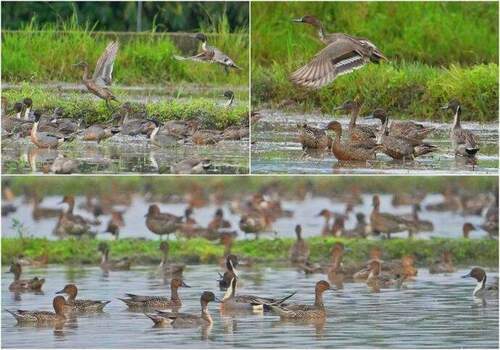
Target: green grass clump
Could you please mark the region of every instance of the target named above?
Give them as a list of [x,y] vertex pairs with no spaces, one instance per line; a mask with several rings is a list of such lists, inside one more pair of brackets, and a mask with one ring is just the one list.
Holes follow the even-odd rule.
[[[370,249],[375,246],[379,246],[384,252],[383,258],[387,260],[398,259],[405,255],[413,255],[416,259],[417,266],[425,266],[440,256],[445,249],[453,254],[455,264],[464,266],[474,265],[498,267],[498,245],[496,241],[484,239],[476,240],[436,238],[431,240],[407,239],[397,239],[378,241],[362,239],[344,239],[317,237],[306,239],[310,247],[312,261],[323,262],[329,261],[331,248],[335,242],[341,242],[353,251],[346,253],[344,258],[347,263],[351,262],[362,263],[368,258]],[[73,239],[54,241],[41,238],[2,238],[2,263],[7,264],[20,254],[35,259],[47,255],[51,264],[99,264],[100,258],[97,248],[101,241],[97,240]],[[261,262],[285,262],[288,258],[288,252],[295,239],[287,238],[277,238],[275,239],[245,240],[236,241],[233,248],[233,252],[238,255],[252,258]],[[180,240],[170,241],[170,256],[172,261],[181,261],[189,263],[217,263],[223,254],[223,247],[219,244],[200,238],[189,240]],[[129,257],[135,260],[135,264],[157,264],[160,260],[159,242],[152,240],[130,239],[123,239],[116,241],[108,241],[113,258]]]

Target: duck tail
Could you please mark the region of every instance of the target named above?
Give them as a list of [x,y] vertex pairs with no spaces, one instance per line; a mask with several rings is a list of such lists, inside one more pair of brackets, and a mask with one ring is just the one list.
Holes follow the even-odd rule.
[[173,58],[177,60],[187,60],[188,58],[182,56],[174,55]]
[[294,292],[281,299],[276,301],[277,302],[271,303],[274,305],[280,305],[287,300],[293,296],[298,292],[296,291],[294,291]]
[[13,311],[6,309],[4,309],[5,311],[9,313],[17,319],[18,318],[18,314]]
[[160,316],[156,314],[152,314],[144,313],[148,318],[152,320],[155,325],[164,325],[166,320],[165,318]]

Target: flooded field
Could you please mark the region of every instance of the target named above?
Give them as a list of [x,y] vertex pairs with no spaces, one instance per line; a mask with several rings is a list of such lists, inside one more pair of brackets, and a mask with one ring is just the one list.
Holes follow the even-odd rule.
[[[325,220],[317,215],[324,207],[340,214],[344,212],[346,205],[323,197],[312,197],[301,202],[283,200],[282,205],[284,209],[293,211],[293,216],[289,218],[281,218],[274,222],[272,230],[280,237],[295,237],[294,228],[296,224],[301,224],[303,228],[303,237],[319,236]],[[435,212],[426,210],[425,205],[442,202],[443,198],[442,194],[428,194],[421,204],[422,211],[418,214],[421,219],[430,220],[434,225],[434,232],[419,232],[417,238],[444,237],[449,238],[462,237],[462,226],[466,221],[478,226],[484,221],[484,217],[477,215],[464,216],[458,213],[448,212]],[[17,229],[13,227],[14,219],[22,223],[30,236],[39,237],[58,238],[51,233],[57,222],[57,218],[34,220],[32,203],[24,203],[22,198],[17,198],[13,204],[17,207],[17,212],[2,218],[2,236],[7,237],[17,237]],[[158,239],[146,228],[144,216],[148,209],[149,203],[143,197],[135,195],[129,208],[123,208],[125,225],[120,231],[120,237],[126,238],[141,237]],[[361,212],[368,218],[372,210],[371,202],[372,198],[371,194],[363,194],[363,204],[355,206],[353,212],[344,223],[347,230],[356,225],[356,218],[354,213]],[[206,227],[212,218],[217,207],[211,204],[202,208],[195,209],[193,216],[201,227]],[[381,210],[395,214],[404,214],[412,212],[410,206],[393,207],[391,203],[392,196],[381,194]],[[254,235],[246,235],[238,229],[240,215],[232,213],[228,203],[222,206],[226,220],[230,221],[232,226],[238,233],[239,238],[246,238],[253,239]],[[160,210],[181,216],[188,205],[183,202],[160,204]],[[59,204],[61,197],[52,196],[46,197],[40,205],[41,208],[64,208]],[[91,214],[78,207],[85,202],[85,197],[76,197],[75,213],[91,219]],[[101,224],[91,228],[96,232],[104,232],[109,218],[108,214],[99,217]],[[470,238],[484,238],[487,234],[479,229],[470,233]],[[108,239],[110,234],[99,234],[97,238]],[[394,237],[406,237],[408,233],[393,234]],[[274,237],[274,232],[266,236]]]
[[[297,124],[305,122],[314,127],[324,127],[333,118],[314,114],[305,115],[292,114],[276,111],[265,110],[260,112],[263,117],[252,129],[252,173],[261,174],[277,173],[314,174],[348,173],[369,174],[415,174],[415,172],[426,174],[452,173],[457,174],[498,174],[498,123],[483,124],[462,122],[463,128],[471,130],[479,136],[481,149],[478,154],[476,165],[457,158],[452,153],[449,138],[449,130],[452,124],[446,124],[430,122],[422,122],[422,124],[432,126],[437,129],[427,141],[439,147],[438,151],[418,158],[414,161],[404,163],[394,160],[382,153],[377,154],[377,159],[366,163],[340,164],[331,152],[303,152],[298,137]],[[364,120],[361,116],[357,124],[379,125],[379,121]],[[342,124],[343,128],[347,128],[348,117],[336,118]]]
[[[438,348],[498,348],[499,337],[498,328],[498,300],[482,300],[472,297],[474,281],[459,278],[471,269],[463,267],[454,273],[443,275],[430,275],[426,269],[419,269],[417,278],[403,289],[382,289],[380,293],[374,293],[363,283],[345,283],[344,288],[325,293],[324,300],[328,315],[325,323],[284,322],[272,313],[222,314],[217,303],[211,303],[209,307],[214,323],[212,327],[179,329],[169,327],[153,328],[153,323],[141,312],[131,312],[117,298],[128,292],[149,295],[169,295],[169,289],[154,267],[137,267],[130,271],[113,272],[106,278],[98,267],[85,268],[75,267],[51,266],[45,269],[26,269],[25,277],[40,276],[46,279],[41,296],[32,293],[14,294],[6,288],[12,279],[6,268],[2,268],[2,309],[29,309],[50,310],[54,293],[68,283],[75,283],[79,288],[78,298],[112,300],[103,313],[78,316],[69,319],[62,328],[18,326],[11,315],[2,310],[2,348],[42,348],[53,347],[76,348],[163,348],[223,348],[237,347],[275,348],[282,347],[305,348],[349,347]],[[242,270],[240,293],[268,296],[283,296],[292,291],[298,292],[290,301],[296,303],[312,303],[314,284],[325,276],[321,274],[306,275],[290,268],[256,266],[251,270]],[[184,281],[192,287],[178,290],[184,305],[180,312],[199,313],[199,297],[204,290],[211,290],[221,299],[224,293],[217,290],[216,280],[221,267],[198,265],[188,266],[184,274]],[[498,272],[487,271],[489,280],[498,276]],[[284,286],[278,281],[290,281]]]

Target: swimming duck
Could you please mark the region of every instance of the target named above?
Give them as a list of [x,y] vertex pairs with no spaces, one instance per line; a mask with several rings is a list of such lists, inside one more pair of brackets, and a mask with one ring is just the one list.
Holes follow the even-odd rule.
[[167,241],[160,242],[160,251],[162,252],[162,256],[161,261],[159,267],[164,276],[172,276],[181,277],[183,273],[185,266],[184,264],[172,264],[168,262],[169,245]]
[[373,209],[370,216],[370,223],[372,231],[377,234],[385,233],[389,239],[391,234],[409,230],[408,221],[401,217],[392,214],[380,212],[380,199],[378,195],[374,195],[372,200],[373,204]]
[[98,247],[98,250],[101,254],[101,261],[100,266],[102,271],[106,274],[110,271],[117,271],[130,270],[131,265],[132,261],[127,257],[117,260],[113,260],[109,259],[109,252],[110,250],[108,244],[104,242],[101,242]]
[[468,278],[470,277],[476,279],[477,284],[473,291],[473,297],[482,298],[494,297],[498,298],[498,278],[495,284],[486,285],[487,278],[486,273],[482,268],[478,267],[474,267],[470,272],[461,278]]
[[[413,140],[416,145],[423,142],[424,139],[432,133],[436,129],[433,127],[426,127],[422,124],[411,121],[392,121],[392,119],[388,127],[388,132],[389,136],[400,137],[405,138],[409,140]],[[384,126],[388,118],[385,110],[380,108],[374,110],[371,116],[366,118],[372,118],[381,120],[381,125]]]
[[297,126],[299,130],[299,141],[302,145],[302,150],[313,149],[318,149],[323,150],[331,147],[332,140],[327,134],[324,129],[315,128],[304,123],[302,124],[298,124]]
[[146,219],[146,225],[149,230],[155,234],[159,235],[161,240],[164,234],[169,235],[176,232],[179,228],[182,223],[183,218],[169,213],[162,213],[158,205],[154,204],[149,206],[148,213],[145,215]]
[[352,280],[353,276],[356,271],[356,267],[351,265],[352,266],[344,266],[343,261],[343,257],[344,253],[352,250],[349,248],[345,248],[342,243],[336,242],[333,246],[331,250],[331,264],[325,269],[330,283],[334,284],[338,289],[343,289],[343,282],[347,281]]
[[6,311],[13,315],[19,324],[28,323],[33,323],[42,324],[63,322],[67,319],[64,313],[65,301],[64,296],[56,296],[53,300],[53,307],[55,312],[41,311],[35,311],[19,310],[13,311],[5,309]]
[[272,304],[268,305],[272,311],[276,313],[283,319],[295,319],[299,320],[310,319],[325,319],[327,315],[325,307],[323,301],[323,293],[331,288],[329,283],[323,280],[316,282],[315,291],[315,300],[313,305],[290,304],[286,305],[280,305]]
[[149,138],[152,144],[156,146],[161,148],[164,147],[169,147],[178,146],[179,144],[179,139],[176,137],[172,135],[163,134],[159,134],[160,126],[161,126],[160,122],[156,119],[153,119],[155,118],[149,120],[153,123],[154,123],[154,128],[152,132],[150,134]]
[[118,41],[114,41],[109,43],[97,62],[93,76],[89,78],[89,66],[87,62],[83,61],[74,65],[83,68],[83,75],[82,80],[88,91],[105,101],[108,108],[110,108],[110,100],[118,101],[108,87],[112,82],[112,75],[114,63],[119,47]]
[[218,281],[220,290],[223,291],[227,290],[230,286],[230,284],[233,279],[238,277],[238,273],[236,269],[239,263],[238,258],[237,256],[233,254],[228,254],[230,255],[227,255],[225,260],[226,270],[222,276],[219,272],[220,279]]
[[252,295],[236,295],[237,278],[233,278],[221,302],[221,310],[226,311],[235,311],[239,310],[241,311],[245,310],[252,311],[266,311],[270,310],[271,305],[280,305],[282,304],[291,297],[296,294],[295,292],[284,297],[280,299],[261,297]]
[[171,291],[171,296],[170,298],[162,296],[146,296],[127,293],[125,294],[128,298],[127,299],[121,298],[117,298],[122,301],[130,308],[148,308],[161,309],[180,308],[182,304],[181,300],[178,294],[178,289],[182,287],[186,288],[190,288],[182,279],[178,278],[173,278],[170,283]]
[[20,262],[13,262],[10,267],[9,272],[14,273],[14,280],[9,286],[9,291],[17,292],[26,291],[40,291],[46,279],[42,279],[35,277],[29,280],[21,279],[22,269]]
[[45,132],[38,132],[38,126],[40,122],[41,112],[37,109],[34,113],[35,119],[31,131],[30,137],[32,142],[39,148],[43,148],[56,149],[65,141],[69,138],[51,133]]
[[179,162],[171,166],[171,172],[174,174],[204,174],[212,167],[212,163],[210,159],[206,158],[200,158],[196,157],[194,158],[186,159]]
[[66,301],[64,309],[65,309],[65,312],[98,312],[103,311],[103,308],[112,301],[90,300],[76,299],[78,292],[78,288],[73,284],[67,284],[64,288],[55,294],[64,294],[68,295],[68,299]]
[[462,128],[460,122],[461,108],[460,103],[456,100],[451,100],[447,105],[441,108],[447,110],[451,110],[454,114],[454,119],[450,135],[452,146],[456,155],[467,157],[474,157],[479,150],[478,140],[476,136],[470,130],[466,130]]
[[299,264],[303,263],[308,260],[310,252],[307,242],[301,237],[302,229],[301,225],[296,225],[295,230],[296,235],[297,239],[291,247],[289,251],[289,257],[292,264]]
[[352,101],[348,100],[340,106],[335,108],[335,110],[342,110],[346,112],[351,114],[347,132],[348,136],[349,143],[365,145],[369,147],[374,147],[376,144],[376,130],[374,127],[365,125],[357,125],[356,121],[362,106],[358,101]]
[[170,325],[174,327],[186,327],[209,326],[213,324],[213,320],[208,310],[208,303],[213,301],[217,302],[221,302],[212,292],[204,291],[200,299],[201,309],[201,315],[173,312],[169,312],[156,310],[156,314],[146,314],[154,323],[157,326]]
[[[378,291],[382,288],[386,288],[400,283],[402,282],[398,281],[392,276],[382,272],[381,266],[382,264],[380,260],[371,260],[368,265],[370,272],[366,281],[366,283],[373,291]],[[401,278],[400,275],[396,277]]]
[[53,231],[53,233],[60,237],[63,237],[68,235],[72,236],[81,237],[85,235],[95,236],[95,232],[92,232],[90,228],[90,224],[97,224],[97,222],[92,222],[82,217],[82,216],[73,214],[75,203],[75,197],[67,194],[59,204],[67,203],[67,208],[61,213],[57,224]]
[[433,274],[442,273],[451,273],[455,271],[456,270],[453,264],[452,257],[452,253],[448,251],[443,251],[442,255],[440,260],[434,263],[429,266],[429,273]]
[[205,34],[201,33],[197,33],[194,38],[202,43],[202,51],[195,56],[185,57],[174,55],[174,58],[178,60],[189,60],[197,62],[202,62],[215,63],[223,66],[227,74],[230,68],[241,70],[241,68],[235,64],[233,60],[228,56],[218,49],[214,47],[207,45],[207,38]]
[[317,29],[319,34],[320,40],[327,46],[318,52],[310,62],[296,71],[291,75],[291,79],[295,84],[316,89],[320,88],[334,81],[338,76],[346,74],[363,67],[366,63],[371,62],[378,63],[382,60],[387,60],[380,50],[371,42],[363,38],[358,38],[342,33],[326,33],[322,24],[318,19],[312,16],[305,16],[293,22],[310,24]]
[[331,150],[335,157],[340,161],[361,161],[372,160],[376,159],[376,152],[382,147],[379,145],[373,146],[369,144],[364,144],[358,143],[354,144],[349,142],[341,142],[342,132],[342,127],[340,123],[336,121],[333,121],[328,124],[327,129],[335,132],[336,136],[331,146]]

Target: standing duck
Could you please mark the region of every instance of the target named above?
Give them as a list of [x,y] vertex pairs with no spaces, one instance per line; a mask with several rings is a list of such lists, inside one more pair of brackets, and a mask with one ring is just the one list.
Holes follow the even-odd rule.
[[112,82],[112,75],[114,63],[119,47],[118,41],[114,41],[109,43],[97,62],[93,76],[89,78],[89,67],[88,63],[83,61],[75,65],[83,69],[83,75],[82,80],[88,91],[105,101],[109,109],[111,100],[117,101],[116,97],[113,94],[108,87]]
[[159,133],[160,127],[161,126],[160,122],[156,119],[151,119],[150,121],[154,124],[154,128],[150,134],[149,138],[151,143],[156,146],[161,148],[166,147],[178,146],[179,144],[179,139],[175,136],[168,134],[163,134]]
[[222,209],[218,208],[215,213],[213,218],[209,223],[207,228],[211,231],[217,232],[222,229],[230,229],[231,227],[231,223],[227,220],[224,219],[224,213]]
[[72,236],[81,237],[87,234],[93,236],[96,234],[90,231],[90,224],[97,224],[97,222],[91,222],[82,217],[83,216],[73,214],[75,204],[75,200],[74,196],[68,195],[63,197],[63,200],[59,203],[63,204],[63,203],[67,204],[67,208],[60,214],[59,220],[56,226],[53,231],[53,233],[60,237],[68,236]]
[[145,215],[146,219],[146,225],[149,230],[155,234],[160,235],[160,240],[165,233],[168,236],[173,233],[174,233],[179,229],[181,224],[182,224],[183,218],[169,213],[162,213],[158,205],[154,204],[149,206],[148,213]]
[[473,134],[470,130],[466,130],[461,127],[460,118],[461,112],[461,108],[460,103],[456,100],[452,100],[445,106],[441,109],[450,110],[454,113],[454,119],[451,131],[450,132],[450,137],[454,151],[455,155],[467,157],[474,157],[479,150],[478,140],[476,135]]
[[468,239],[471,231],[477,230],[476,229],[476,227],[470,223],[468,222],[466,223],[464,223],[462,229],[463,238]]
[[207,38],[205,34],[201,33],[198,33],[193,37],[198,40],[202,43],[202,51],[195,56],[185,57],[175,55],[174,58],[178,60],[188,60],[198,62],[205,62],[218,64],[223,66],[226,72],[228,72],[230,68],[241,70],[241,68],[235,64],[233,60],[228,56],[217,48],[207,45]]
[[120,131],[119,129],[112,126],[107,125],[103,124],[95,124],[88,127],[82,131],[82,140],[87,141],[95,141],[99,144],[102,141],[111,137],[115,134],[119,133]]
[[378,63],[386,58],[378,48],[371,42],[366,39],[358,38],[342,33],[326,33],[322,24],[315,16],[305,16],[301,18],[293,21],[311,25],[317,29],[320,40],[327,46],[316,54],[310,62],[296,71],[291,76],[291,80],[298,85],[318,89],[334,81],[338,76],[346,74],[363,67],[366,63],[371,62]]
[[66,137],[52,133],[46,132],[39,132],[38,130],[39,122],[40,124],[41,112],[37,109],[34,113],[35,119],[32,127],[30,136],[31,140],[38,148],[42,148],[55,149],[59,147],[64,141],[69,140]]
[[92,300],[76,299],[78,292],[78,288],[73,284],[67,284],[64,288],[55,294],[67,294],[68,298],[65,305],[65,312],[98,312],[103,311],[103,308],[111,301]]
[[335,110],[342,110],[346,112],[351,114],[348,129],[348,138],[350,143],[354,144],[358,144],[365,145],[373,147],[376,145],[376,128],[369,126],[357,125],[356,121],[362,106],[358,101],[346,101],[340,106],[335,108]]
[[49,324],[63,322],[67,319],[64,313],[65,304],[65,300],[63,296],[56,296],[53,300],[53,307],[55,312],[42,311],[38,311],[16,310],[17,311],[5,310],[14,316],[19,324],[31,323],[32,324]]
[[[432,133],[436,129],[433,127],[426,127],[422,124],[416,123],[412,121],[391,121],[390,126],[388,129],[388,133],[390,136],[401,137],[413,140],[417,143],[422,143],[424,139]],[[374,110],[371,116],[366,118],[371,118],[380,119],[382,126],[385,124],[388,118],[384,109],[379,108]]]
[[340,123],[336,121],[333,121],[328,124],[327,129],[332,130],[336,135],[331,147],[331,150],[335,157],[340,161],[359,161],[376,160],[376,153],[382,146],[376,145],[374,146],[368,143],[367,144],[357,143],[355,144],[348,142],[341,143],[342,131],[342,127]]
[[308,260],[310,252],[309,247],[306,241],[302,238],[301,233],[302,233],[302,229],[301,225],[296,225],[295,230],[296,235],[297,239],[292,246],[289,251],[289,257],[292,264],[303,264]]
[[392,233],[396,233],[405,231],[409,230],[408,221],[398,216],[392,214],[380,212],[380,199],[378,195],[374,195],[372,201],[373,205],[373,209],[370,218],[371,231],[378,234],[383,233],[387,235],[388,239]]
[[39,279],[37,276],[29,280],[21,279],[22,268],[20,262],[13,262],[10,267],[9,273],[10,272],[14,274],[14,280],[9,286],[9,291],[17,292],[28,291],[40,291],[46,279]]
[[183,280],[178,278],[173,278],[170,285],[171,289],[171,296],[170,298],[162,296],[146,296],[127,293],[125,294],[128,298],[127,299],[121,298],[117,298],[122,301],[130,308],[161,309],[180,308],[182,305],[182,303],[178,293],[178,289],[182,287],[191,288],[185,284]]

